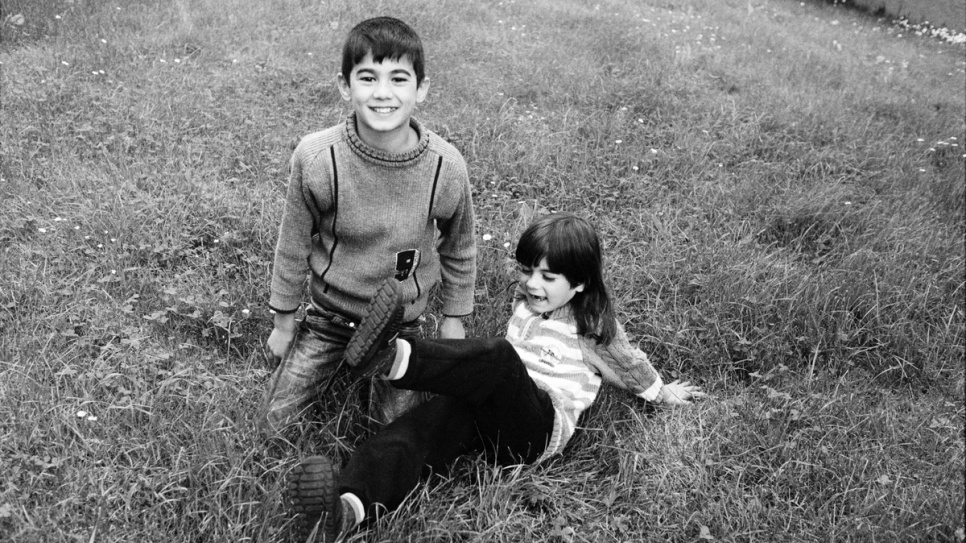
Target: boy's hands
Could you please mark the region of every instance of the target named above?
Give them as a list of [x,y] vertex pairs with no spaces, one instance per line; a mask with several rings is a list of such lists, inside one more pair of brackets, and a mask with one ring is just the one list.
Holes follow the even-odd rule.
[[439,334],[442,339],[465,339],[466,335],[462,320],[458,317],[443,317],[440,326]]
[[274,327],[267,341],[265,349],[265,356],[267,361],[273,368],[278,365],[293,341],[296,329],[296,324],[295,313],[290,313],[282,314],[276,313],[274,320]]
[[670,405],[686,405],[691,403],[690,399],[701,398],[706,395],[699,386],[690,384],[688,381],[681,382],[679,379],[672,382],[664,384],[661,389],[657,398],[660,403],[664,403]]

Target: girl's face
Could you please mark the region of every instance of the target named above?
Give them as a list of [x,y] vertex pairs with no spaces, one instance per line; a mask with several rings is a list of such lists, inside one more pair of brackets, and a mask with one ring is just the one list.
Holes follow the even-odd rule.
[[537,313],[548,313],[564,306],[572,300],[576,293],[584,290],[584,284],[572,285],[564,275],[551,272],[547,266],[546,258],[543,258],[535,268],[520,265],[519,270],[520,276],[519,281],[524,285],[527,296],[527,301],[530,309]]

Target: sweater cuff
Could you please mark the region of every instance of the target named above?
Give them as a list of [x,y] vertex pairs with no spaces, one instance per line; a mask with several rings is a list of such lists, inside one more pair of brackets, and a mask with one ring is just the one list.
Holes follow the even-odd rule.
[[655,401],[658,396],[663,385],[663,381],[658,374],[654,383],[647,389],[642,392],[638,393],[637,396],[643,399],[651,402]]
[[471,298],[467,303],[462,303],[455,301],[447,303],[444,303],[441,313],[445,316],[450,317],[463,317],[471,315],[473,312],[473,302]]
[[268,305],[269,309],[281,314],[292,313],[298,310],[301,305],[301,296],[284,296],[273,292],[269,299]]

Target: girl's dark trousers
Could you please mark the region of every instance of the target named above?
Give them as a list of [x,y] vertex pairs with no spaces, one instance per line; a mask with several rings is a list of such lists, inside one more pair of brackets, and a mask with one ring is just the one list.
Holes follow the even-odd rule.
[[482,452],[502,466],[534,462],[543,452],[553,429],[554,410],[549,395],[535,385],[514,348],[505,339],[434,340],[413,338],[410,342],[413,348],[405,376],[391,383],[398,388],[436,393],[430,400],[413,408],[364,442],[351,457],[339,478],[339,493],[351,492],[361,499],[366,509],[366,517],[371,518],[382,512],[394,510],[418,483],[422,475],[429,471],[443,474],[454,459],[466,453]]

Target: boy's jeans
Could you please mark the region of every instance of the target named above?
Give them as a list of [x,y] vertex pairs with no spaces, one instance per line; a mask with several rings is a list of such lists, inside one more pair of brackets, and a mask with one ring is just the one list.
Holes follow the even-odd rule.
[[363,502],[367,517],[394,510],[413,489],[426,471],[445,473],[452,461],[463,454],[481,451],[498,464],[509,465],[535,462],[543,453],[554,428],[554,407],[548,394],[537,387],[513,346],[503,339],[417,340],[411,342],[413,349],[405,375],[393,383],[394,387],[436,393],[429,400],[416,406],[380,430],[358,447],[339,477],[338,491],[354,493]]
[[[309,409],[322,387],[326,385],[343,358],[346,345],[356,330],[356,324],[340,315],[312,305],[307,309],[305,317],[299,325],[292,344],[271,377],[266,394],[259,408],[257,422],[263,435],[269,437],[277,435],[287,427],[301,418]],[[381,379],[374,379],[370,393],[369,416],[378,423],[387,424],[420,401],[425,397],[413,392],[396,389]],[[400,333],[400,337],[416,337],[420,331],[419,321],[403,323]]]

